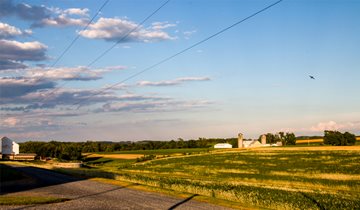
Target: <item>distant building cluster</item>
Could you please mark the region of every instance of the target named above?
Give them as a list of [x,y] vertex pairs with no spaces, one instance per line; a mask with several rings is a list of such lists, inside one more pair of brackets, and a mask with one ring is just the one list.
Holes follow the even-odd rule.
[[[275,143],[277,144],[267,144],[266,141],[266,135],[262,135],[261,138],[261,142],[260,142],[256,139],[250,139],[244,140],[243,138],[243,134],[239,133],[238,136],[238,148],[250,148],[261,147],[278,146],[282,146],[282,143],[280,142]],[[226,143],[219,143],[214,145],[214,148],[233,148],[233,145]]]
[[19,146],[16,142],[6,137],[2,137],[0,140],[0,159],[19,160],[34,160],[36,156],[36,154],[32,153],[20,153]]

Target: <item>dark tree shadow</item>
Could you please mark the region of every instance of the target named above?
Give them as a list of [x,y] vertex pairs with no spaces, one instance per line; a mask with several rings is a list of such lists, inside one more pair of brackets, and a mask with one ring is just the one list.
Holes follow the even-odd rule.
[[[84,180],[87,178],[83,177],[77,177],[71,176],[51,170],[44,169],[35,167],[25,166],[12,165],[11,169],[17,171],[19,175],[20,173],[22,178],[14,180],[2,180],[0,184],[0,196],[5,194],[25,191],[54,185],[57,185]],[[97,170],[97,173],[90,178],[96,177],[113,179],[116,177],[113,173]]]
[[168,210],[172,210],[189,201],[195,197],[199,195],[197,194],[195,194],[193,195],[178,203],[177,203],[169,208]]

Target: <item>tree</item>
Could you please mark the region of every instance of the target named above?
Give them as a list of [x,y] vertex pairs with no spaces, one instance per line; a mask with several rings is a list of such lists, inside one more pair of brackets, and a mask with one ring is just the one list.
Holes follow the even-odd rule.
[[[271,133],[267,133],[266,136],[266,143],[269,144],[274,144],[281,139],[280,138],[278,135],[275,135]],[[261,139],[261,136],[258,138]]]
[[281,141],[283,146],[288,145],[295,145],[296,143],[296,138],[294,133],[289,133],[279,132],[279,137]]
[[355,135],[348,132],[345,132],[344,134],[338,131],[333,131],[325,130],[324,133],[324,144],[332,145],[337,146],[342,146],[351,145],[355,144],[356,138],[356,136]]

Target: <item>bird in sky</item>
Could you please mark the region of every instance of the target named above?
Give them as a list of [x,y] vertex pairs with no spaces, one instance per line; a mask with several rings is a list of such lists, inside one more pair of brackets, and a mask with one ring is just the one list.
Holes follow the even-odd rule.
[[314,76],[310,75],[309,74],[310,79],[314,79],[315,80]]

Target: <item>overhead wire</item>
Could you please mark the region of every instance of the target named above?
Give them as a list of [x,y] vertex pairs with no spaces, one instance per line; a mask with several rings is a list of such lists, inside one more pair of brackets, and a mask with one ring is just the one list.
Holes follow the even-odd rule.
[[[160,10],[172,0],[167,0],[163,3],[155,10],[139,23],[137,26],[130,30],[116,42],[104,51],[98,56],[94,59],[87,65],[86,64],[86,68],[88,68],[90,67],[98,61],[108,53],[116,46],[122,42],[127,38],[128,38],[130,34],[142,27],[144,23],[157,13]],[[48,98],[53,95],[59,90],[65,86],[69,81],[65,81],[60,85],[52,90],[51,92],[47,94],[47,96],[43,98],[40,102],[42,102],[46,101],[46,98]],[[80,76],[80,72],[79,74],[75,75],[75,77],[78,76]]]
[[[55,66],[63,57],[71,48],[80,37],[80,33],[78,33],[78,34],[70,43],[62,52],[57,58],[50,66],[50,68],[56,67]],[[94,20],[101,12],[104,7],[108,4],[110,0],[105,0],[102,5],[101,5],[97,11],[93,16],[83,28],[81,31],[83,31],[87,29]],[[46,78],[46,76],[42,76],[36,79],[38,80],[39,81],[40,81]],[[32,88],[30,87],[29,89],[25,90],[26,93],[28,91]],[[44,97],[43,99],[39,102],[43,102],[44,101]],[[26,107],[25,110],[23,111],[26,111]],[[49,94],[51,94],[50,92]]]
[[284,0],[279,0],[254,13],[232,24],[213,34],[205,38],[186,48],[170,56],[165,58],[158,62],[137,72],[137,73],[133,74],[126,78],[112,85],[102,89],[99,91],[90,95],[84,99],[78,100],[78,102],[72,104],[72,106],[80,105],[76,108],[79,109],[81,106],[81,104],[87,101],[91,98],[98,95],[103,93],[108,90],[110,90],[121,84],[142,74],[148,71],[153,69],[158,66],[176,57],[197,46],[215,37],[236,26],[244,22],[265,11],[269,9],[283,1]]

